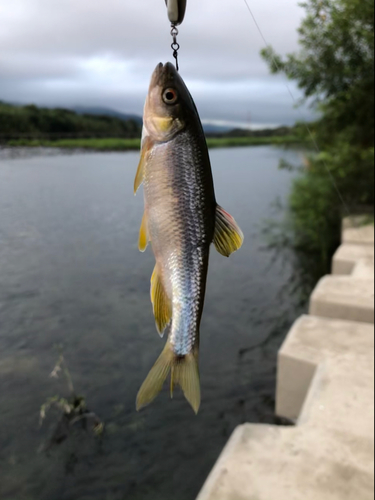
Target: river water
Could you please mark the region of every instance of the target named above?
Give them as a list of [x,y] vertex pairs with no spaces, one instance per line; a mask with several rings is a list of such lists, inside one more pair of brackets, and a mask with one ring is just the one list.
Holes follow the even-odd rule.
[[[133,196],[132,189],[138,158],[136,153],[66,153],[39,151],[33,154],[15,154],[0,150],[0,500],[193,500],[234,428],[244,422],[274,422],[274,399],[277,350],[297,313],[294,299],[283,292],[293,271],[287,262],[273,262],[273,255],[264,249],[262,221],[275,215],[275,199],[286,200],[294,174],[277,169],[281,159],[298,164],[301,158],[300,152],[270,147],[212,150],[211,155],[218,202],[237,219],[245,234],[245,246],[228,260],[212,251],[205,310],[201,330],[201,350],[202,408],[197,418],[180,393],[170,401],[167,387],[152,405],[139,414],[134,410],[137,390],[164,346],[155,329],[149,297],[149,280],[155,263],[151,251],[141,254],[137,250],[138,231],[142,216],[143,195]],[[59,444],[48,443],[62,415],[52,409],[42,427],[39,423],[40,408],[51,396],[69,397],[66,380],[49,377],[58,359],[62,351],[77,393],[84,397],[90,411],[95,412],[106,425],[104,434],[99,438],[76,424],[69,437]]]

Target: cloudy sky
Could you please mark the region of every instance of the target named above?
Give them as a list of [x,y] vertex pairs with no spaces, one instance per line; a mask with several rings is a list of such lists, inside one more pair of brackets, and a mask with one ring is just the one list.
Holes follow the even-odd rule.
[[[0,100],[51,106],[97,106],[115,109],[124,112],[141,114],[150,76],[157,63],[171,60],[169,27],[164,0],[0,0]],[[300,111],[295,110],[283,77],[270,75],[267,66],[258,54],[265,45],[243,0],[188,0],[187,14],[179,35],[181,72],[195,98],[203,120],[213,122],[250,123],[254,126],[270,124],[291,124],[302,117],[309,118],[310,112],[305,108]],[[304,13],[298,5],[298,0],[247,0],[265,37],[281,54],[297,49],[297,28]],[[301,95],[291,81],[290,87],[296,99]]]

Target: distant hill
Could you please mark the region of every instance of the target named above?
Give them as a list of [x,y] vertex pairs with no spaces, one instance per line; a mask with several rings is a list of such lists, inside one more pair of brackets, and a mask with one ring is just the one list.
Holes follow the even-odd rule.
[[[52,139],[67,138],[140,138],[142,126],[142,118],[137,115],[124,113],[103,107],[91,107],[77,106],[73,109],[53,108],[40,108],[34,105],[23,106],[4,103],[0,101],[0,139],[5,140],[15,138],[48,138]],[[216,125],[207,123],[203,127],[207,137],[220,138],[255,137],[274,137],[291,135],[295,132],[294,128],[282,127],[275,129],[255,130],[257,131],[238,129],[233,130],[229,127]]]
[[203,128],[206,134],[212,135],[219,134],[224,134],[230,132],[233,128],[225,126],[220,126],[207,123],[203,123]]
[[[112,109],[101,107],[90,107],[79,106],[72,108],[76,113],[81,114],[85,114],[107,116],[115,117],[121,119],[125,121],[129,120],[133,120],[141,125],[143,124],[143,120],[141,116],[130,114],[126,114]],[[203,124],[203,128],[206,134],[222,134],[232,131],[231,127],[225,126],[219,126],[211,124]]]
[[21,137],[34,138],[47,138],[54,139],[70,137],[75,138],[93,137],[116,138],[140,138],[142,122],[139,117],[130,118],[126,115],[119,117],[114,114],[107,114],[100,110],[100,114],[91,114],[84,112],[78,113],[71,110],[59,108],[40,108],[34,105],[20,106],[0,102],[0,138],[4,140]]
[[71,109],[79,115],[109,116],[117,118],[124,121],[128,121],[131,120],[141,125],[143,124],[143,118],[137,115],[123,113],[112,109],[101,107],[90,107],[78,106]]

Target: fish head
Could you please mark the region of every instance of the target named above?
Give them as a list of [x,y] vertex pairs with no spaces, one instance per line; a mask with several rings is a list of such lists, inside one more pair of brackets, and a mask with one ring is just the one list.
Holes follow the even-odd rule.
[[172,139],[177,134],[185,128],[192,113],[196,113],[194,104],[190,94],[183,80],[171,62],[164,65],[161,62],[156,68],[152,76],[148,95],[146,101],[144,115],[144,124],[150,137],[156,141],[166,142]]

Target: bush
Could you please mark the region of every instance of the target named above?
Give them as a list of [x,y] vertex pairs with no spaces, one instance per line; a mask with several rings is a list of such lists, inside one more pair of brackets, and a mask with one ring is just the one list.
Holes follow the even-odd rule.
[[309,155],[306,167],[295,181],[289,201],[288,216],[283,228],[288,236],[282,238],[274,232],[273,239],[280,243],[279,248],[285,247],[285,240],[295,249],[302,267],[309,265],[313,271],[314,282],[322,275],[330,271],[331,257],[340,243],[342,216],[368,210],[369,204],[374,206],[374,0],[309,0],[303,5],[308,13],[299,30],[301,50],[297,53],[288,55],[285,61],[270,48],[263,51],[263,56],[268,62],[273,72],[283,72],[291,79],[296,80],[308,99],[314,98],[314,105],[323,117],[311,126],[314,137],[322,152]]

